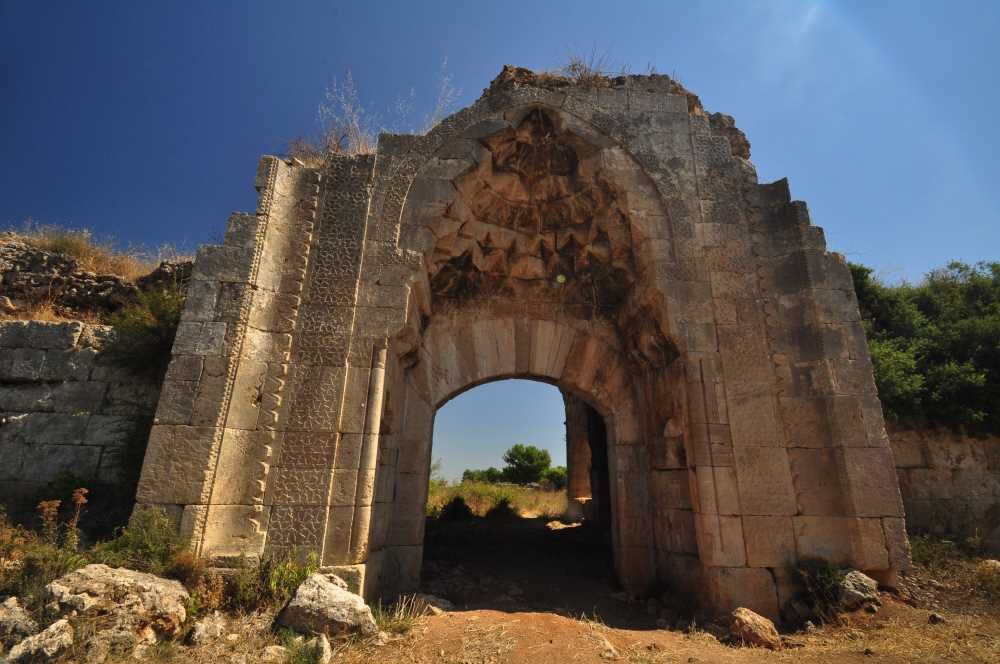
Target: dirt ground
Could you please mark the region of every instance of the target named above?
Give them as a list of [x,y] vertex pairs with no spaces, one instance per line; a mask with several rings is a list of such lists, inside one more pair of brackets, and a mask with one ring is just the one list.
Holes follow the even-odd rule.
[[[875,615],[860,611],[812,631],[787,634],[788,648],[778,652],[734,647],[721,642],[683,610],[683,601],[676,602],[676,619],[664,630],[642,602],[629,602],[614,586],[610,563],[601,535],[582,528],[550,528],[543,519],[516,519],[497,522],[479,519],[469,522],[428,525],[423,591],[447,598],[456,604],[455,611],[419,619],[410,633],[379,647],[359,644],[340,652],[340,662],[479,664],[566,662],[695,663],[807,662],[811,663],[892,662],[1000,662],[1000,606],[971,595],[962,580],[936,580],[924,569],[905,577],[898,595],[885,594],[882,607]],[[931,611],[944,616],[944,623],[929,624]]]

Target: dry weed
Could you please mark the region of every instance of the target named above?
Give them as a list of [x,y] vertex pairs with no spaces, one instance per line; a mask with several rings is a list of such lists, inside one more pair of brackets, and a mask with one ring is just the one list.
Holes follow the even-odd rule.
[[430,487],[427,510],[429,515],[438,515],[445,506],[457,498],[462,498],[475,516],[484,516],[505,502],[522,517],[534,518],[538,517],[559,518],[564,514],[567,508],[567,497],[565,491],[552,491],[509,484],[493,484],[482,482],[467,481],[454,485],[436,483]]

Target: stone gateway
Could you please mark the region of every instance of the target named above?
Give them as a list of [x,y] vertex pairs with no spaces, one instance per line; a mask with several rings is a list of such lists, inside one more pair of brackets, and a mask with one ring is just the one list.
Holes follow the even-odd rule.
[[[450,398],[483,382],[514,377],[542,380],[562,389],[571,413],[570,457],[590,464],[590,478],[570,477],[571,491],[609,521],[616,572],[625,590],[638,595],[670,589],[721,612],[741,605],[772,618],[796,590],[795,561],[816,558],[861,570],[887,584],[910,563],[900,493],[849,270],[842,256],[826,252],[823,231],[810,223],[804,202],[791,201],[787,181],[758,184],[746,139],[727,115],[706,113],[697,98],[666,76],[628,76],[585,83],[506,66],[480,99],[423,135],[381,135],[375,155],[331,155],[321,168],[265,156],[257,172],[258,210],[230,217],[224,244],[199,250],[142,472],[137,502],[171,512],[197,553],[225,566],[241,558],[311,551],[370,598],[415,590],[420,575],[434,414]],[[572,449],[577,437],[591,438],[588,450]]]

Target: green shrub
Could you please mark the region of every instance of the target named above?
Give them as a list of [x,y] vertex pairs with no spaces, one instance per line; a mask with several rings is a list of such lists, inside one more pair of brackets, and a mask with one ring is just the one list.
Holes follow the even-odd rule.
[[438,519],[445,521],[454,521],[472,518],[474,514],[462,496],[455,496],[442,507]]
[[832,619],[836,614],[836,609],[839,599],[839,587],[845,576],[844,571],[824,560],[814,559],[806,559],[799,562],[796,572],[804,587],[804,597],[817,617],[824,621]]
[[504,453],[503,458],[506,465],[503,472],[505,479],[513,483],[522,484],[536,483],[540,480],[544,471],[550,467],[551,459],[549,452],[531,445],[516,444]]
[[854,264],[850,266],[863,324],[868,337],[877,387],[887,418],[909,425],[940,424],[965,427],[973,431],[1000,432],[1000,346],[996,341],[1000,336],[1000,262],[980,263],[974,266],[954,261],[945,268],[932,271],[918,284],[887,285],[876,278],[870,268]]
[[566,488],[568,477],[568,469],[564,466],[556,466],[546,469],[542,474],[541,483],[551,490],[562,490]]
[[184,549],[173,522],[162,509],[155,508],[139,510],[134,514],[129,524],[120,530],[118,536],[111,540],[97,544],[93,551],[93,557],[98,561],[111,566],[120,567],[166,576],[171,569],[179,553]]
[[307,577],[319,569],[319,559],[315,553],[309,553],[304,562],[300,562],[291,556],[278,559],[264,558],[255,563],[245,562],[231,578],[227,601],[231,608],[246,611],[250,611],[284,604]]
[[137,372],[155,376],[162,376],[170,360],[172,346],[183,308],[184,297],[178,290],[152,290],[139,292],[136,302],[127,305],[111,316],[110,322],[115,332],[113,339],[105,350],[106,356],[114,363]]
[[486,512],[485,517],[489,519],[505,519],[518,518],[518,514],[513,507],[510,499],[506,497],[501,497],[497,503]]
[[468,469],[463,472],[462,479],[463,482],[483,482],[492,484],[501,483],[504,479],[504,475],[502,471],[494,467],[490,467],[486,469]]

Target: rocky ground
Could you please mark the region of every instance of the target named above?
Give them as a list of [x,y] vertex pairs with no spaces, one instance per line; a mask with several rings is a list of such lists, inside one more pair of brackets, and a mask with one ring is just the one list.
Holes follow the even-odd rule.
[[[767,621],[749,611],[710,621],[685,609],[683,599],[666,596],[651,602],[634,600],[614,588],[604,535],[585,527],[537,519],[507,518],[429,524],[424,592],[434,596],[394,610],[370,610],[337,579],[318,574],[307,578],[288,605],[276,611],[237,615],[206,611],[195,619],[185,614],[186,592],[178,582],[93,564],[50,585],[47,625],[36,624],[9,599],[0,609],[0,641],[7,643],[9,661],[118,662],[296,662],[487,664],[542,662],[829,662],[1000,662],[1000,596],[985,591],[987,563],[964,558],[925,555],[896,591],[871,596],[861,582],[856,610],[842,613],[829,622],[778,635]],[[1000,563],[996,563],[991,578],[1000,588]],[[332,638],[312,636],[322,631]]]

